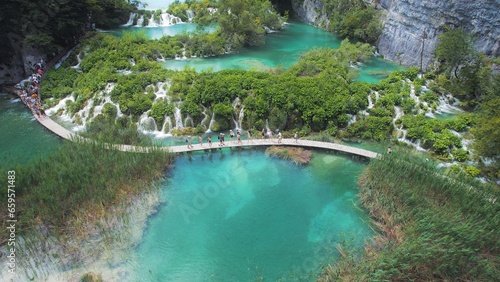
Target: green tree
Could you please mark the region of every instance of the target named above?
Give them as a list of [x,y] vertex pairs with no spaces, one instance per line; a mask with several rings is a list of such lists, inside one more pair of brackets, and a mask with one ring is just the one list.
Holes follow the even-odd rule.
[[436,57],[443,63],[446,68],[453,72],[454,76],[459,77],[457,72],[460,66],[469,62],[475,57],[475,53],[472,42],[472,37],[462,29],[449,29],[439,36],[439,40],[435,50]]
[[500,158],[500,97],[497,96],[489,101],[482,103],[481,108],[477,116],[475,125],[471,130],[475,137],[474,148],[477,153],[482,156],[496,159]]
[[244,46],[251,46],[262,45],[264,42],[264,37],[266,32],[265,27],[272,29],[281,29],[282,19],[274,10],[270,2],[266,0],[247,0],[243,1],[237,0],[220,0],[218,11],[218,23],[220,27],[222,36],[226,39],[231,48],[238,48]]

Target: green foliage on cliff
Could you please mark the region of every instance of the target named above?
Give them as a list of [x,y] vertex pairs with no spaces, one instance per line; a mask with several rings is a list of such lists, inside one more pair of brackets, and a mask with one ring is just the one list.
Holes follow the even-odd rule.
[[275,12],[273,7],[269,1],[265,0],[249,0],[245,1],[233,0],[219,0],[218,4],[217,21],[221,30],[221,33],[231,47],[236,49],[243,46],[250,46],[261,45],[264,43],[265,27],[276,30],[281,28],[283,20],[280,15]]
[[380,13],[374,7],[366,5],[364,1],[360,0],[325,0],[325,10],[330,21],[329,29],[342,37],[346,37],[374,44],[380,35],[382,30],[381,17]]
[[500,208],[498,201],[500,194],[498,190],[484,185],[463,174],[443,174],[442,170],[436,168],[436,164],[421,157],[400,152],[395,152],[380,159],[373,159],[360,179],[360,200],[371,215],[381,233],[365,246],[365,253],[359,258],[354,253],[347,255],[343,249],[343,259],[333,265],[326,268],[324,276],[318,281],[464,281],[468,280],[483,281],[492,281],[500,277],[500,242],[497,237],[500,232]]
[[460,66],[469,62],[473,60],[475,55],[474,47],[473,47],[471,35],[467,33],[462,29],[449,29],[439,36],[439,40],[434,52],[435,52],[437,59],[443,62],[443,64],[448,70],[452,71],[455,77],[458,77],[457,71]]

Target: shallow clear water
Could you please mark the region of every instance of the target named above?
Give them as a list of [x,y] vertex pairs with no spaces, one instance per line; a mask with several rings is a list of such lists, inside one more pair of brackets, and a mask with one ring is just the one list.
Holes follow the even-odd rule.
[[162,186],[162,196],[165,202],[150,220],[142,242],[133,252],[130,262],[132,273],[127,280],[156,281],[253,281],[261,278],[267,281],[292,277],[314,277],[321,265],[334,261],[336,256],[335,245],[348,240],[350,246],[359,247],[371,233],[366,223],[366,215],[357,208],[356,179],[364,165],[344,157],[315,153],[311,164],[307,166],[296,166],[292,162],[266,157],[262,150],[231,151],[226,148],[222,153],[198,154],[177,158],[169,180]]
[[58,137],[51,133],[38,123],[38,122],[33,116],[30,110],[24,106],[20,99],[12,95],[0,93],[0,164],[5,164],[10,165],[27,163],[34,158],[38,156],[45,156],[54,151],[59,143],[61,142]]

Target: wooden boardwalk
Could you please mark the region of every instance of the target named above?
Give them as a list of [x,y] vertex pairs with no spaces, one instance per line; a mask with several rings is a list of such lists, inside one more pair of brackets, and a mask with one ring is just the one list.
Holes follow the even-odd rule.
[[378,153],[371,151],[335,143],[306,140],[298,140],[297,144],[294,139],[282,139],[282,141],[279,145],[277,138],[272,139],[263,139],[243,140],[241,144],[239,144],[235,141],[226,141],[224,146],[219,146],[219,142],[214,142],[210,148],[206,142],[201,146],[198,144],[193,144],[193,148],[189,149],[188,150],[187,145],[175,146],[169,147],[169,152],[178,153],[198,151],[213,149],[258,146],[290,146],[312,148],[333,150],[369,158],[374,158],[378,156]]
[[[219,142],[214,142],[210,148],[206,142],[201,147],[200,144],[193,144],[193,148],[188,149],[186,145],[163,147],[166,151],[174,153],[196,152],[197,151],[214,150],[226,148],[261,146],[290,146],[312,148],[333,150],[348,153],[354,155],[370,158],[374,158],[378,156],[378,154],[372,151],[334,143],[305,140],[298,140],[297,144],[294,139],[282,139],[282,143],[278,144],[277,138],[273,139],[264,139],[242,140],[241,144],[237,143],[237,141],[226,141],[224,146],[219,146]],[[75,138],[81,138],[60,125],[48,117],[36,118],[42,125],[55,134],[67,140],[72,140]],[[143,152],[149,149],[146,147],[127,145],[111,145],[109,146],[120,151],[133,152]],[[91,141],[87,139],[82,139],[86,141]]]

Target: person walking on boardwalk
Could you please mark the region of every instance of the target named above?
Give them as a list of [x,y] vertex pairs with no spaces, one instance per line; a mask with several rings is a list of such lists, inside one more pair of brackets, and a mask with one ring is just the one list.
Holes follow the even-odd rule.
[[252,139],[251,135],[251,131],[250,128],[247,132],[247,137],[249,143]]
[[243,145],[242,144],[241,135],[239,131],[237,133],[237,144]]
[[281,144],[282,142],[282,133],[280,132],[278,132],[278,137],[277,135],[278,139],[278,144]]
[[211,136],[208,136],[207,139],[207,141],[210,148],[212,145]]
[[263,140],[265,137],[265,129],[263,128],[261,132],[261,136]]
[[188,149],[192,149],[193,147],[190,142],[190,136],[187,136],[185,142],[186,140],[187,146]]
[[199,144],[200,142],[200,147],[203,147],[203,138],[200,136],[202,135],[198,136]]
[[298,143],[298,132],[295,132],[294,136],[295,142],[296,143]]
[[230,140],[233,141],[234,135],[233,129],[232,131],[231,129],[229,133],[230,135]]

